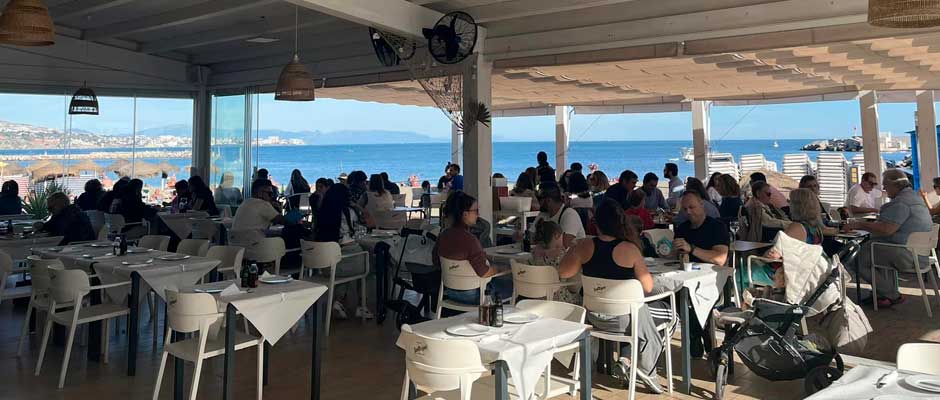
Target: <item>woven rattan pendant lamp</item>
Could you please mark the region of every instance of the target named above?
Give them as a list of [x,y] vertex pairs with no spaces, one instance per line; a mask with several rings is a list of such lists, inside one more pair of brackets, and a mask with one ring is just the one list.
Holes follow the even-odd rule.
[[9,0],[0,17],[0,44],[7,44],[19,46],[49,46],[55,43],[55,31],[53,22],[48,9],[41,0]]
[[922,28],[940,26],[940,0],[869,0],[868,17],[868,22],[874,26],[894,28]]
[[298,28],[297,13],[297,9],[295,6],[295,49],[292,61],[283,68],[278,79],[275,91],[275,100],[294,101],[311,101],[315,100],[315,93],[313,76],[309,70],[300,61],[297,48],[298,44],[297,32]]
[[83,83],[83,86],[74,93],[69,105],[68,115],[99,115],[99,105],[98,100],[94,91]]

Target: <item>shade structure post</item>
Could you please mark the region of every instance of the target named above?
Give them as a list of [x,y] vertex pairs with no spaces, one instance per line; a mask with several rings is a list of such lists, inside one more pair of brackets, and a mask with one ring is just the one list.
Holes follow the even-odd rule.
[[461,163],[461,153],[462,137],[461,133],[460,128],[456,123],[451,123],[451,153],[450,162],[460,165]]
[[694,163],[694,168],[695,176],[700,179],[704,179],[708,176],[709,164],[709,154],[710,150],[709,146],[710,136],[710,109],[713,102],[707,101],[692,101],[692,116]]
[[197,73],[199,84],[199,88],[194,97],[193,108],[193,147],[192,166],[189,172],[191,176],[198,175],[208,182],[211,178],[210,174],[211,154],[211,124],[212,108],[211,95],[207,89],[206,85],[210,71],[209,67],[198,67]]
[[863,152],[865,172],[871,172],[878,176],[880,181],[882,170],[879,139],[879,127],[877,107],[877,93],[874,91],[862,92],[859,98],[863,144]]
[[[492,173],[492,131],[491,127],[479,122],[474,122],[475,129],[465,129],[463,135],[463,157],[464,191],[477,199],[479,204],[480,217],[493,224]],[[470,56],[465,65],[463,81],[464,105],[464,114],[481,102],[490,108],[492,103],[491,75],[493,66],[492,61],[484,59],[482,55],[477,53]]]
[[938,149],[936,125],[935,96],[933,90],[915,91],[917,106],[917,131],[918,155],[917,159],[919,176],[914,178],[919,180],[920,184],[920,188],[927,190],[932,186],[932,178],[940,176],[940,165],[938,165]]
[[568,150],[570,133],[570,106],[555,106],[555,152],[556,178],[560,178],[568,166],[567,154]]

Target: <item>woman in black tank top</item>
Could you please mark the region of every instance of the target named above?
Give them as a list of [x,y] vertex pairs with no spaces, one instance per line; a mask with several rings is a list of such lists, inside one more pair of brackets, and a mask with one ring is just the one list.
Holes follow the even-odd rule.
[[626,223],[626,219],[622,209],[616,201],[608,199],[600,204],[595,213],[598,230],[598,236],[589,241],[583,240],[578,242],[573,249],[568,252],[562,261],[559,270],[560,278],[570,278],[580,272],[585,276],[606,279],[621,280],[638,279],[646,293],[650,293],[653,288],[653,282],[644,262],[637,233],[632,226]]

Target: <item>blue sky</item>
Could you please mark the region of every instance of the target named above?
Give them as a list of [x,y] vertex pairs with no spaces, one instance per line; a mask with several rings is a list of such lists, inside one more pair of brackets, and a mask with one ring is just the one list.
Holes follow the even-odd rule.
[[[385,130],[409,131],[447,140],[450,135],[450,123],[438,109],[426,107],[403,106],[345,100],[319,99],[313,102],[275,102],[272,95],[263,95],[260,102],[261,128],[292,131]],[[712,140],[753,139],[812,139],[850,136],[859,124],[859,109],[857,100],[760,106],[713,107],[712,112]],[[687,112],[671,113],[604,115],[575,115],[572,121],[571,141],[616,140],[689,140],[691,130],[691,114]],[[0,115],[0,120],[44,126],[61,129],[64,123],[64,112],[68,96],[0,94]],[[132,98],[100,97],[101,115],[74,117],[73,127],[108,134],[130,133],[133,129],[134,111]],[[137,103],[137,130],[177,124],[191,125],[192,117],[191,101],[184,99],[141,99]],[[536,117],[497,118],[493,123],[495,141],[554,141],[554,116]],[[880,130],[898,134],[913,128],[914,103],[879,104]],[[239,115],[239,104],[230,104],[228,112]],[[238,116],[229,119],[235,124],[242,124]]]

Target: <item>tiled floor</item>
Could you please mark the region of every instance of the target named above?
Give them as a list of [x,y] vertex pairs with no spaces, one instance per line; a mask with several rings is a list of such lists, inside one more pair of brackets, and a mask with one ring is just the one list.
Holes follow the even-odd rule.
[[[79,346],[73,354],[65,389],[57,391],[56,386],[63,350],[61,346],[51,346],[41,376],[35,377],[33,373],[38,352],[38,339],[35,335],[29,339],[29,348],[22,358],[16,356],[16,347],[25,309],[6,302],[0,306],[0,399],[151,399],[160,354],[151,348],[150,326],[143,326],[137,377],[125,376],[127,340],[125,335],[112,337],[110,363],[102,364],[86,361],[84,347]],[[390,320],[384,326],[349,320],[335,322],[323,362],[323,399],[394,399],[399,396],[403,377],[403,352],[393,345],[398,334]],[[909,297],[906,303],[893,309],[876,312],[866,309],[876,331],[870,338],[864,357],[893,362],[895,351],[900,344],[913,341],[940,341],[940,315],[928,320],[918,291],[907,290]],[[302,322],[299,330],[287,335],[274,347],[271,355],[270,384],[264,388],[264,397],[270,399],[290,399],[309,398],[311,329]],[[731,385],[726,389],[727,399],[802,399],[802,382],[770,382],[755,375],[739,364]],[[251,398],[255,391],[255,351],[240,351],[237,357],[236,398]],[[199,398],[217,398],[221,396],[222,359],[215,359],[205,367],[200,383]],[[713,398],[713,383],[709,382],[703,359],[694,362],[694,388],[691,396],[675,394],[675,398]],[[594,396],[601,399],[625,399],[626,391],[608,378],[595,374]],[[167,373],[160,398],[172,398],[172,376]],[[646,393],[641,384],[638,399],[661,397]],[[193,367],[187,366],[186,373],[187,391]],[[940,314],[938,299],[931,297],[936,313]],[[678,351],[674,359],[678,370]]]

